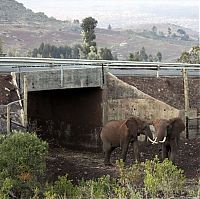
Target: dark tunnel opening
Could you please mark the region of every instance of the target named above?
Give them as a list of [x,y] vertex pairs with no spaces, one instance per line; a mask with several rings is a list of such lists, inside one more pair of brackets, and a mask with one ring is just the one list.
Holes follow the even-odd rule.
[[39,137],[43,139],[48,141],[50,145],[56,146],[60,146],[68,148],[77,149],[99,149],[100,144],[99,137],[100,130],[102,126],[102,112],[102,88],[78,88],[74,89],[52,90],[46,91],[28,92],[28,113],[29,127],[32,131],[36,131]]

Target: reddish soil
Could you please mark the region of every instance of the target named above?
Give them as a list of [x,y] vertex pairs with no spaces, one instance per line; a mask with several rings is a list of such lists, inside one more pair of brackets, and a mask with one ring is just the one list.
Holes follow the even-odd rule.
[[[49,156],[47,160],[47,180],[52,181],[56,180],[58,176],[68,174],[70,179],[75,183],[82,179],[94,179],[104,175],[108,174],[116,178],[118,175],[116,167],[108,167],[104,166],[103,161],[103,153],[99,153],[79,151],[75,151],[59,148],[55,148],[50,150]],[[188,180],[193,180],[197,181],[200,176],[200,139],[190,140],[185,139],[180,141],[179,150],[176,159],[178,168],[183,169],[186,176]],[[148,146],[146,143],[140,142],[141,161],[145,161],[147,159],[152,159],[157,154],[159,154],[159,146],[151,145]],[[133,150],[130,145],[127,157],[126,165],[130,165],[133,160]],[[114,164],[119,157],[120,149],[116,149],[113,153],[111,159]]]

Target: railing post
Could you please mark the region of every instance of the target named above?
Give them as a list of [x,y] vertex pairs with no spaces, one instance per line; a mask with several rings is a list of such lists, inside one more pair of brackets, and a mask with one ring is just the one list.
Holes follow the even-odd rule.
[[185,131],[186,135],[185,135],[188,140],[189,136],[189,117],[187,116],[185,117],[185,121],[186,125],[185,123],[186,129],[186,133]]
[[28,103],[28,83],[27,78],[28,77],[24,76],[24,119],[23,124],[26,129],[27,129],[28,121],[27,111]]
[[7,134],[9,135],[11,131],[11,123],[10,110],[10,106],[8,103],[7,108]]
[[63,65],[60,66],[61,72],[61,88],[63,88],[64,75],[63,70]]
[[158,79],[159,75],[160,65],[157,65],[157,75],[156,75]]
[[189,136],[189,132],[188,125],[189,117],[188,119],[189,115],[189,91],[188,80],[188,76],[187,69],[185,68],[183,68],[183,77],[184,91],[184,95],[185,111],[185,122],[186,128],[185,137],[188,138]]
[[104,77],[105,79],[104,74],[104,65],[102,63],[102,83],[104,86],[105,80]]

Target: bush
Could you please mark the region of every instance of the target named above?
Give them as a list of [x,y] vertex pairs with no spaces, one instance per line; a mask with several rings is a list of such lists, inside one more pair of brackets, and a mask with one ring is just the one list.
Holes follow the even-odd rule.
[[108,175],[94,180],[81,181],[78,185],[73,185],[71,181],[67,179],[67,176],[61,177],[54,184],[49,186],[45,193],[46,199],[55,199],[59,198],[68,199],[83,199],[87,198],[94,199],[140,199],[145,198],[156,197],[160,197],[168,198],[173,196],[177,193],[182,190],[185,180],[183,173],[183,171],[179,169],[168,160],[167,159],[161,162],[156,158],[152,161],[148,160],[144,163],[140,163],[134,164],[126,168],[123,161],[117,161],[117,165],[119,172],[119,179],[112,178]]
[[161,193],[163,194],[165,198],[168,198],[174,196],[174,194],[179,193],[182,189],[185,182],[185,177],[182,170],[177,168],[177,166],[173,165],[173,163],[167,159],[166,158],[163,162],[159,162],[158,158],[156,157],[153,161],[147,160],[145,164],[145,174],[144,183],[145,187],[150,195],[154,198],[160,194]]
[[124,163],[121,159],[120,161],[117,161],[117,166],[119,170],[119,177],[117,185],[114,190],[115,196],[117,198],[137,199],[142,198],[141,194],[142,194],[141,190],[143,175],[143,169],[144,171],[143,164],[138,163],[134,164],[127,168],[126,169]]
[[78,198],[85,198],[98,199],[102,199],[111,198],[112,193],[113,193],[112,189],[116,186],[116,181],[115,179],[111,179],[109,175],[105,176],[103,176],[97,179],[93,180],[84,181],[82,180],[79,187],[78,188],[78,192],[80,197]]
[[115,184],[115,180],[111,180],[109,176],[102,176],[102,177],[95,180],[88,180],[86,181],[82,180],[79,185],[80,186],[73,185],[71,181],[67,178],[67,174],[66,176],[59,177],[57,181],[55,181],[53,185],[47,185],[46,190],[44,194],[46,198],[47,199],[55,199],[59,198],[70,199],[84,199],[88,198],[93,199],[101,199],[112,198],[108,196],[110,195],[108,194],[112,193],[112,188]]
[[47,185],[46,190],[44,194],[46,198],[51,199],[58,198],[60,196],[64,196],[64,198],[74,198],[76,194],[76,188],[72,183],[67,177],[67,174],[66,176],[58,177],[58,180],[53,183],[55,184],[51,185]]
[[41,187],[42,180],[45,170],[45,158],[47,154],[47,149],[48,147],[46,142],[42,141],[34,134],[24,133],[20,132],[16,132],[5,138],[0,138],[0,187],[0,198],[8,198],[10,195],[14,197],[29,198],[34,191],[37,187]]

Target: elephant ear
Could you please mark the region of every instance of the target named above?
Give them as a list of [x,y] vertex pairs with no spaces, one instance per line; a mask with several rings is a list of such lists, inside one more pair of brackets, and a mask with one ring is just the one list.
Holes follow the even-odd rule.
[[169,126],[172,128],[169,128],[168,133],[173,137],[180,136],[176,134],[179,134],[183,131],[185,130],[185,125],[182,119],[180,118],[173,118],[169,120],[170,124]]
[[172,132],[173,126],[170,122],[167,127],[167,134],[168,136],[172,136]]
[[137,135],[137,131],[138,127],[137,119],[133,117],[132,117],[128,119],[127,118],[126,124],[127,128],[128,128],[130,133],[136,135]]

